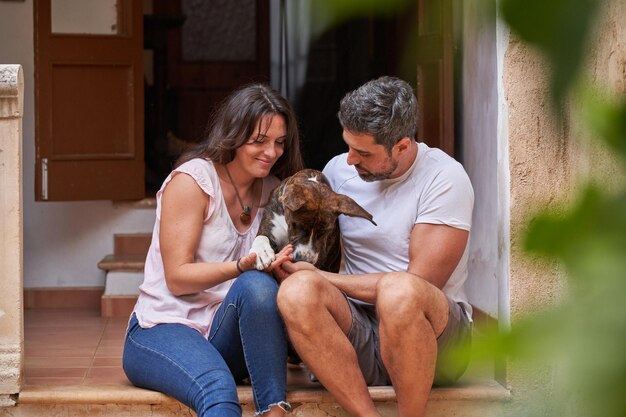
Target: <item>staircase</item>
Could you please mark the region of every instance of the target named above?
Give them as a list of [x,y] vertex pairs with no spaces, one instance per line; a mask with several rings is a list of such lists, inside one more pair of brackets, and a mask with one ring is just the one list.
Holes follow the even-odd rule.
[[143,280],[143,272],[146,256],[151,240],[151,234],[141,233],[133,234],[114,234],[114,253],[106,256],[98,263],[98,267],[106,272],[104,293],[101,298],[101,313],[103,317],[129,317],[138,296],[138,288]]

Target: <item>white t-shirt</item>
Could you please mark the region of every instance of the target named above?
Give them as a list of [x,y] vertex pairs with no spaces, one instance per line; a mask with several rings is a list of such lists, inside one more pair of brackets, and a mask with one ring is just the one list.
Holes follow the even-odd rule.
[[[161,203],[163,192],[173,177],[182,173],[190,175],[209,197],[209,209],[205,219],[199,244],[195,256],[195,262],[221,262],[232,261],[247,255],[256,236],[264,210],[260,207],[248,230],[243,233],[239,232],[233,224],[224,201],[219,179],[212,162],[204,159],[193,159],[176,168],[165,180],[156,197],[156,220],[145,265],[144,280],[140,287],[140,293],[134,311],[141,327],[149,328],[161,323],[180,323],[197,330],[207,338],[214,315],[235,279],[226,281],[206,290],[190,295],[176,296],[171,293],[166,285],[165,276],[159,241],[160,231]],[[269,176],[263,179],[262,201],[267,201],[272,188],[272,180],[277,181],[274,177]]]
[[[471,227],[474,194],[469,178],[462,165],[439,149],[430,147],[419,142],[417,158],[407,172],[398,178],[369,182],[362,180],[353,166],[347,165],[347,154],[338,155],[327,164],[323,171],[335,192],[347,195],[372,214],[377,226],[360,218],[339,215],[339,221],[344,252],[345,272],[349,274],[362,274],[380,272],[407,271],[409,262],[409,242],[412,229],[416,223],[441,224],[469,231]],[[468,303],[463,285],[467,277],[467,269],[469,245],[469,240],[462,257],[442,291],[453,301],[462,302],[471,317],[471,307]]]

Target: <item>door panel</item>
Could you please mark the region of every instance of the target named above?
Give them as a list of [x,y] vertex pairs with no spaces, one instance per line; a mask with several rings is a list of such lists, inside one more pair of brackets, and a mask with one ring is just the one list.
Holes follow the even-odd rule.
[[[143,118],[143,85],[142,2],[128,0],[118,0],[113,11],[109,10],[102,17],[105,23],[92,25],[98,33],[105,32],[108,26],[113,34],[100,35],[84,34],[91,26],[80,25],[72,27],[72,23],[56,23],[57,30],[71,33],[51,33],[51,1],[55,2],[56,19],[67,19],[63,12],[70,16],[81,3],[76,0],[36,0],[35,5],[36,117],[36,199],[55,201],[113,199],[138,199],[144,197]],[[91,10],[81,12],[97,20],[99,7],[112,8],[110,1],[97,2],[89,1]]]
[[[49,159],[97,159],[101,158],[124,159],[133,158],[135,147],[133,121],[129,118],[132,113],[132,88],[132,67],[111,65],[89,65],[85,64],[70,65],[52,64],[51,77],[52,87],[51,106],[54,110],[51,116],[49,128],[51,146]],[[74,87],[67,91],[57,91],[69,85]],[[90,121],[82,124],[77,128],[77,121]],[[107,117],[100,117],[103,110]],[[110,105],[117,102],[123,105]]]

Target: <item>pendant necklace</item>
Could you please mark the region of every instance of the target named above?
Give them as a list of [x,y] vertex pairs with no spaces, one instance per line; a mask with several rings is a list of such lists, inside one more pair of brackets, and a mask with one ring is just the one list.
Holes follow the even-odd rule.
[[224,166],[229,180],[235,191],[236,196],[241,207],[243,211],[240,213],[239,217],[242,223],[246,225],[250,224],[251,220],[251,207],[244,205],[237,188],[235,185],[228,168],[225,164]]

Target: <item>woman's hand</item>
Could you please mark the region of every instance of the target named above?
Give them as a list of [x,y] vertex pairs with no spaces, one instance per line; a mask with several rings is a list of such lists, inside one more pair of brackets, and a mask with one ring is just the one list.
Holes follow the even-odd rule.
[[[287,245],[279,252],[275,256],[275,258],[268,268],[265,269],[265,272],[271,273],[274,269],[279,267],[283,263],[291,260],[291,254],[293,251],[292,245]],[[252,252],[247,255],[239,259],[238,264],[238,268],[243,272],[256,268],[256,260],[257,254],[254,252]]]
[[257,254],[253,252],[252,252],[247,255],[241,258],[237,261],[237,267],[240,273],[256,268],[256,260]]

